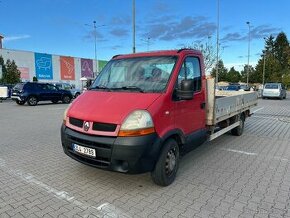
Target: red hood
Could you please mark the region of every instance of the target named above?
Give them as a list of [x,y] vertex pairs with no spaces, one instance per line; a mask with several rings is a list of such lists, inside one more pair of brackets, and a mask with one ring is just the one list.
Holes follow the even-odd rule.
[[162,94],[158,93],[153,93],[115,92],[86,91],[86,92],[79,96],[74,101],[68,111],[68,116],[88,121],[91,121],[107,123],[121,124],[128,114],[133,111],[137,109],[146,109]]

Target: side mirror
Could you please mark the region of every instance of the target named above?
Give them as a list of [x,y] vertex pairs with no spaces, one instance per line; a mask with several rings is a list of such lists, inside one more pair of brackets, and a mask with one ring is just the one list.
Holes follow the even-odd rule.
[[181,100],[189,100],[193,99],[194,87],[194,83],[193,79],[185,79],[187,80],[182,80],[181,83],[180,87],[176,90],[176,96]]

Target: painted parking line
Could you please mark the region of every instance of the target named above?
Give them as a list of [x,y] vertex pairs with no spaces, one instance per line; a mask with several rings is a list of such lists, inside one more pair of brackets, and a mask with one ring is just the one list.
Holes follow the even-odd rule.
[[263,107],[261,108],[259,108],[252,112],[252,113],[256,113],[256,112],[261,110],[265,108]]
[[240,150],[230,149],[221,148],[221,150],[232,152],[237,153],[243,154],[245,155],[256,156],[260,155],[258,156],[266,157],[266,159],[270,159],[271,160],[273,159],[278,160],[284,162],[289,162],[290,160],[286,158],[280,157],[278,156],[270,157],[256,153],[248,152]]
[[232,152],[237,153],[248,155],[256,156],[259,154],[255,153],[252,153],[244,151],[231,149],[221,149],[223,150]]
[[88,211],[88,214],[84,215],[84,217],[119,217],[130,218],[131,216],[122,211],[120,208],[118,208],[112,204],[106,202],[98,206],[93,206],[85,202],[79,200],[74,197],[67,192],[62,190],[59,190],[44,183],[38,179],[33,175],[29,173],[27,173],[19,169],[13,169],[9,168],[6,164],[6,162],[4,159],[0,158],[0,168],[5,172],[11,175],[15,176],[29,184],[37,187],[43,190],[57,198],[61,200],[64,200],[75,205],[79,207],[85,211]]

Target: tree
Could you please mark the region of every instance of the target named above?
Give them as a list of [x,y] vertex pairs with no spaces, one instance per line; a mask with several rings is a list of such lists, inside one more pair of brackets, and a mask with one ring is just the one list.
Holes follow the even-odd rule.
[[216,52],[215,48],[209,39],[211,38],[209,36],[207,42],[197,42],[190,44],[192,45],[184,46],[183,48],[193,49],[201,51],[203,55],[204,61],[205,70],[206,74],[210,73],[212,69],[216,63],[217,52]]
[[[241,81],[246,83],[247,81],[248,65],[244,65],[244,69],[241,72]],[[248,79],[249,77],[248,82],[250,83],[254,83],[255,81],[253,80],[255,72],[254,68],[250,65],[249,66],[249,75]]]
[[1,81],[2,83],[13,84],[20,82],[20,72],[17,68],[17,64],[16,66],[14,59],[12,62],[9,58],[4,65],[4,71],[2,67],[2,77]]
[[[282,82],[285,84],[289,84],[288,78],[290,78],[290,48],[289,43],[287,38],[286,33],[280,32],[275,39],[272,35],[265,39],[265,46],[263,50],[263,54],[259,60],[255,68],[256,72],[253,78],[256,82],[262,82],[263,78],[264,62],[265,64],[265,82]],[[263,61],[265,56],[265,62]]]
[[231,67],[231,68],[227,74],[227,80],[228,82],[237,83],[240,81],[241,77],[240,73],[233,68],[235,67]]
[[[228,71],[227,68],[224,67],[224,64],[222,60],[219,60],[218,65],[219,72],[218,75],[218,81],[227,81],[227,75]],[[216,77],[216,67],[212,68],[210,75],[213,77]]]
[[2,72],[2,76],[0,78],[0,83],[4,83],[3,80],[3,75],[6,74],[6,68],[3,57],[1,55],[0,58],[0,67],[1,67],[0,71]]

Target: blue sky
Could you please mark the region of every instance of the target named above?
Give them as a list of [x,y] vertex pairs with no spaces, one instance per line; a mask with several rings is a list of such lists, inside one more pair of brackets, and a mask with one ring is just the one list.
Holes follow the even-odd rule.
[[[39,52],[87,58],[94,58],[94,43],[93,20],[97,22],[97,59],[109,60],[114,54],[132,53],[132,0],[88,0],[84,1],[76,0],[0,0],[0,33],[5,37],[4,48]],[[198,42],[211,43],[215,46],[216,41],[217,13],[217,0],[205,0],[201,1],[193,0],[136,0],[136,51],[158,50],[165,49],[175,49]],[[289,38],[290,28],[289,19],[290,0],[269,1],[261,0],[245,0],[241,1],[225,0],[220,0],[220,37],[221,57],[228,68],[232,66],[239,70],[247,63],[248,47],[248,26],[245,22],[250,21],[251,34],[250,53],[250,64],[255,65],[264,46],[264,37],[277,34],[283,30]]]

